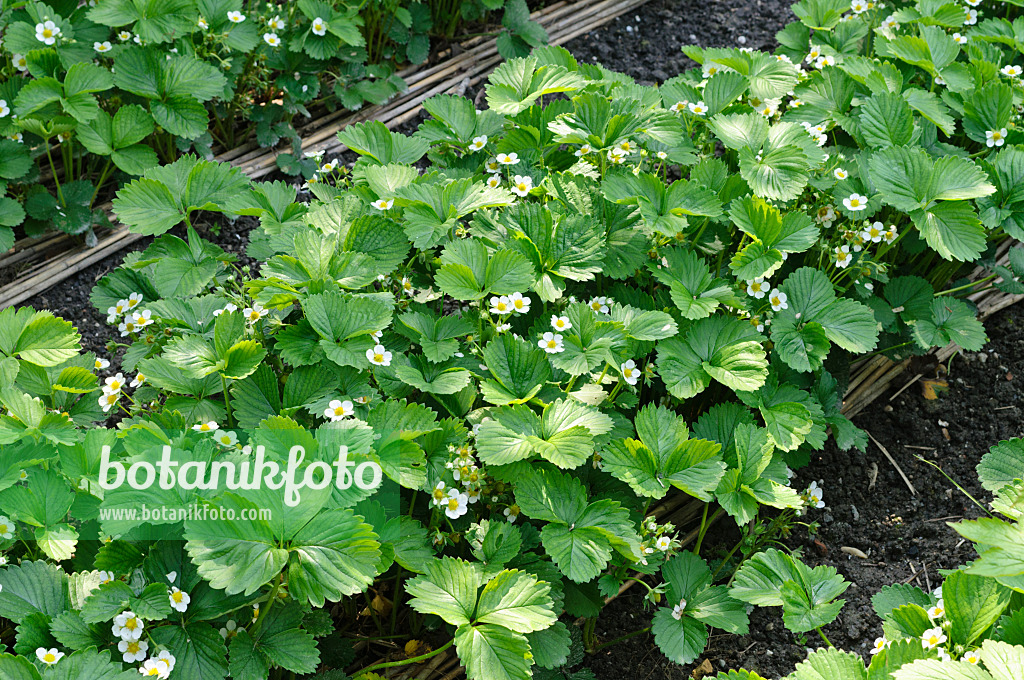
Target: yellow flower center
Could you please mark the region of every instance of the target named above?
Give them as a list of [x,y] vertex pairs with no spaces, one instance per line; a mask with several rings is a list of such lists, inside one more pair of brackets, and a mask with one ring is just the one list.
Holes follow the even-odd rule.
[[130,654],[136,654],[140,650],[140,646],[138,642],[132,641],[127,646],[127,652]]
[[524,183],[519,183],[516,187],[521,191],[526,191],[527,189],[526,184]]
[[181,603],[183,600],[183,595],[181,591],[176,591],[171,596],[175,603]]
[[506,303],[500,302],[496,305],[496,308],[500,311],[505,311],[507,307]]
[[433,498],[437,501],[441,501],[445,495],[443,489],[436,489],[432,492]]
[[448,501],[448,506],[449,510],[454,511],[458,510],[459,502],[457,498],[453,498]]
[[374,361],[379,363],[383,363],[384,359],[384,355],[375,352],[374,357]]
[[837,253],[837,260],[841,262],[845,260],[848,256],[848,254],[844,252],[841,251]]
[[523,301],[521,300],[515,300],[514,305],[517,309],[521,309],[523,306]]
[[547,347],[552,349],[557,347],[557,342],[554,340],[550,340],[548,341],[547,342]]
[[124,628],[131,630],[135,630],[137,626],[137,619],[133,617],[126,620]]
[[6,533],[10,530],[9,529],[8,525],[4,524],[0,524],[0,533]]
[[45,654],[43,658],[46,663],[54,663],[56,662],[56,658],[54,654],[48,652],[48,653]]
[[631,378],[633,374],[633,370],[629,368],[625,368],[623,371],[623,374],[625,378]]

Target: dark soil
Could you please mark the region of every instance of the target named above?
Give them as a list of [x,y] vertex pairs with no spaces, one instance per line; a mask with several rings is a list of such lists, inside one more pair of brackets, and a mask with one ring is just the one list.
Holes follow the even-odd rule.
[[[949,392],[936,401],[925,400],[916,384],[891,402],[886,394],[854,422],[872,434],[895,458],[918,492],[914,497],[895,469],[873,443],[865,453],[837,451],[831,444],[799,473],[793,485],[803,487],[816,479],[824,489],[827,507],[807,515],[822,525],[814,538],[801,528],[788,540],[791,548],[801,548],[808,565],[833,565],[851,584],[842,613],[825,631],[835,645],[865,654],[882,627],[871,607],[870,597],[884,585],[908,580],[927,589],[942,582],[937,570],[953,568],[974,557],[973,549],[944,524],[980,511],[939,472],[914,457],[918,454],[939,464],[946,473],[971,493],[986,501],[973,470],[984,451],[1000,440],[1023,435],[1024,310],[1016,306],[997,315],[986,323],[991,341],[984,352],[953,358]],[[787,0],[653,0],[606,27],[575,39],[566,46],[580,61],[599,62],[649,85],[669,78],[694,65],[680,52],[683,44],[771,48],[775,33],[793,18]],[[749,636],[713,634],[707,652],[691,668],[674,665],[662,655],[649,635],[638,636],[587,658],[583,663],[600,679],[623,677],[650,680],[690,678],[695,666],[708,659],[715,671],[743,667],[769,678],[784,676],[812,649],[823,644],[817,637],[798,640],[783,627],[780,610],[757,609],[752,615]],[[96,281],[119,265],[128,249],[65,280],[24,304],[50,310],[79,327],[84,348],[106,355],[104,345],[109,335],[104,315],[94,310],[87,298]],[[614,601],[601,616],[596,632],[600,641],[608,641],[650,625],[650,612],[643,609],[641,588],[633,588]],[[232,221],[214,216],[200,223],[201,234],[251,264],[244,256],[248,232],[256,223],[250,217]],[[722,521],[709,535],[703,555],[713,559],[730,549],[739,535]],[[868,559],[853,558],[840,550],[844,545],[864,552]],[[151,241],[147,238],[130,249],[143,249]],[[208,231],[212,224],[220,225],[219,235]],[[465,96],[476,98],[480,90],[470,89]],[[412,121],[402,132],[410,132],[418,121]]]
[[[863,654],[866,660],[873,640],[882,634],[881,623],[871,606],[870,597],[885,585],[906,581],[930,590],[941,584],[940,569],[953,569],[976,557],[971,543],[965,542],[945,523],[977,517],[982,512],[941,473],[916,457],[920,456],[939,465],[946,474],[983,503],[991,499],[978,483],[975,467],[983,454],[997,442],[1024,434],[1024,310],[1019,305],[1000,312],[985,323],[990,340],[984,351],[953,357],[948,392],[936,400],[925,400],[920,384],[913,385],[890,402],[889,398],[907,382],[902,380],[853,421],[886,447],[918,492],[915,496],[875,443],[869,443],[867,452],[837,450],[832,443],[794,478],[793,487],[804,488],[814,479],[824,488],[825,509],[809,511],[805,521],[816,520],[821,526],[814,538],[799,527],[787,542],[790,548],[801,548],[803,560],[811,566],[831,565],[852,584],[845,595],[846,604],[837,620],[824,630],[834,645]],[[802,642],[783,627],[780,608],[754,610],[748,636],[713,635],[706,653],[690,668],[669,663],[646,634],[614,646],[585,661],[599,679],[627,673],[638,680],[682,679],[707,658],[716,670],[747,668],[769,679],[787,675],[809,650],[824,644],[813,632]],[[602,615],[596,632],[605,642],[650,625],[650,613],[642,610],[643,588],[633,588],[611,603]],[[711,559],[724,555],[736,542],[738,534],[722,525],[704,556]],[[846,546],[865,552],[867,559],[855,558],[841,551]]]

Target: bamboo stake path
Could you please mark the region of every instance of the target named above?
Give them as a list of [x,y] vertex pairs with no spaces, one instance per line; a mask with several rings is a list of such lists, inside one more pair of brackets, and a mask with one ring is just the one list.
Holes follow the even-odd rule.
[[[422,102],[438,94],[464,92],[467,87],[481,83],[502,60],[497,51],[495,39],[477,39],[464,43],[447,59],[431,66],[407,68],[399,72],[410,88],[384,105],[367,107],[354,114],[342,111],[330,113],[299,127],[303,151],[324,151],[334,154],[346,149],[335,137],[338,131],[350,124],[377,119],[392,129],[416,117],[422,109]],[[8,252],[0,255],[0,270],[17,265],[24,267],[17,279],[0,287],[0,309],[18,304],[143,238],[118,224],[101,235],[96,246],[90,248],[75,243],[73,238],[64,234],[51,234],[35,239],[22,239]],[[562,0],[531,14],[531,18],[539,22],[549,33],[549,44],[560,45],[603,25],[643,4],[647,0]],[[260,148],[252,139],[237,147],[217,155],[214,160],[230,163],[244,172],[252,179],[261,179],[274,171],[280,150]],[[99,206],[110,214],[110,204]]]

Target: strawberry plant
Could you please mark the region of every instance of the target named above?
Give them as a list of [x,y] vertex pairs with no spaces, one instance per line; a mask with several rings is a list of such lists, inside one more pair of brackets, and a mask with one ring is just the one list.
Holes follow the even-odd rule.
[[[791,475],[831,438],[840,448],[865,447],[867,439],[839,410],[850,361],[881,351],[896,358],[952,343],[973,352],[987,340],[968,297],[989,285],[1014,290],[1022,271],[1013,197],[1017,82],[1007,70],[1005,25],[963,29],[964,12],[924,2],[882,16],[881,8],[803,0],[775,55],[738,49],[687,49],[701,67],[651,88],[551,47],[502,63],[486,86],[487,111],[460,96],[440,95],[424,103],[430,117],[409,137],[372,122],[348,126],[338,137],[359,157],[349,168],[317,158],[307,203],[285,182],[251,182],[235,169],[191,154],[143,169],[117,192],[112,208],[122,224],[155,240],[98,281],[90,299],[111,325],[106,357],[81,352],[74,328],[46,312],[4,310],[0,342],[0,535],[12,566],[0,571],[0,614],[18,624],[0,672],[26,678],[89,666],[100,678],[133,668],[164,677],[267,678],[357,669],[356,678],[423,661],[454,648],[470,679],[556,677],[602,644],[593,632],[604,601],[631,581],[644,585],[654,640],[670,660],[688,664],[702,654],[711,628],[743,634],[750,606],[780,607],[789,630],[826,636],[848,584],[838,574],[766,545],[824,504],[823,487],[792,488]],[[989,634],[1013,599],[1012,525],[985,521],[960,527],[980,544],[981,560],[942,584],[952,626],[940,622],[938,598],[901,589],[877,604],[893,646],[875,658],[898,678],[930,677],[940,652],[1016,663],[1018,642]],[[176,120],[245,105],[226,95],[211,110],[171,92],[178,81],[161,76],[112,116],[96,110],[85,136],[119,168],[144,155],[117,119]],[[355,15],[304,1],[280,33],[312,58],[358,28]],[[249,270],[201,235],[200,212],[258,217],[247,252],[259,265]],[[857,657],[832,649],[813,654],[794,677],[875,678]],[[983,477],[1015,520],[1015,450],[1010,445],[985,463]],[[702,517],[692,547],[674,523],[649,516],[656,503],[681,492]],[[737,547],[710,565],[701,553],[710,523],[724,516],[741,528]],[[358,657],[353,640],[407,638],[405,653]],[[66,78],[53,78],[54,107],[91,108]],[[251,42],[240,9],[229,8],[217,36]],[[177,14],[156,25],[136,11],[135,32],[176,35]],[[180,51],[152,68],[166,76],[203,58]],[[114,57],[114,85],[135,79],[116,65],[127,53],[152,61],[152,48],[131,46]],[[1009,246],[1009,264],[996,266],[994,254]]]

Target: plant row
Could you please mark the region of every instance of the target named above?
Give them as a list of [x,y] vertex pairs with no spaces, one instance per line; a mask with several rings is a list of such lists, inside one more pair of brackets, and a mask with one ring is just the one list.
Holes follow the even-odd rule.
[[95,242],[94,228],[108,224],[108,217],[96,208],[123,183],[190,150],[207,157],[252,138],[263,148],[290,143],[291,151],[277,155],[277,168],[289,175],[311,176],[318,166],[302,154],[295,125],[315,114],[340,108],[356,111],[368,103],[381,104],[407,87],[395,66],[424,63],[430,54],[431,37],[450,40],[470,21],[477,22],[502,9],[503,27],[498,36],[498,50],[505,56],[521,55],[548,39],[543,29],[530,19],[525,0],[475,0],[470,2],[378,0],[357,4],[331,0],[305,0],[286,4],[217,0],[106,0],[85,4],[70,0],[48,3],[5,0],[0,8],[0,252],[8,250],[18,234],[35,237],[54,229]]

